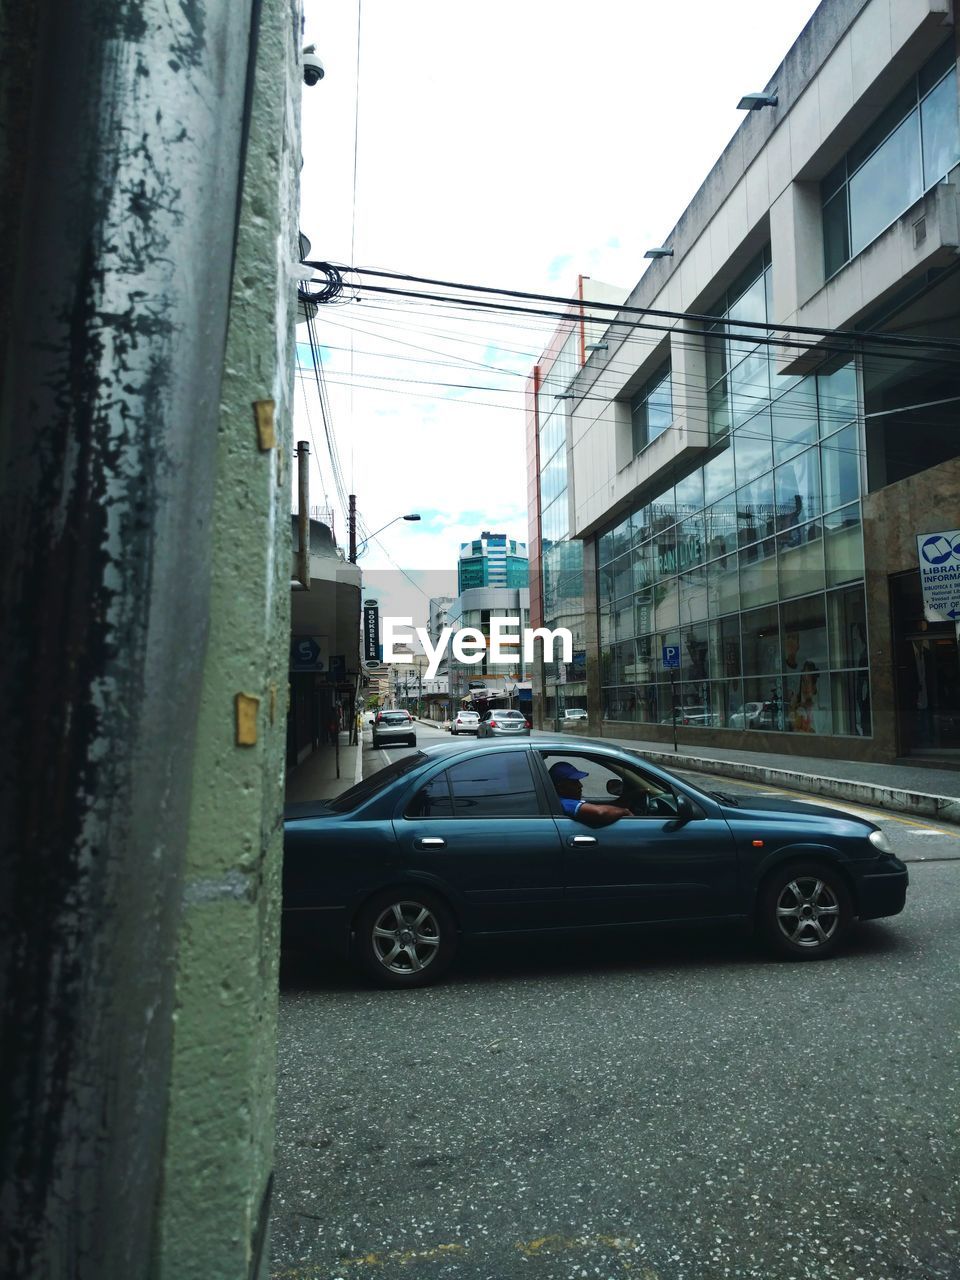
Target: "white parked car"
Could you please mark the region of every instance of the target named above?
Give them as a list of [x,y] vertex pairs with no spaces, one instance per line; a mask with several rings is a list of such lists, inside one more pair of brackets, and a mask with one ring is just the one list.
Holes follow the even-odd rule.
[[568,726],[576,724],[584,724],[588,722],[588,712],[583,708],[567,708],[563,711],[561,723],[562,726]]
[[480,718],[478,713],[470,711],[459,711],[451,726],[451,732],[454,736],[459,733],[470,733],[477,734],[480,722]]

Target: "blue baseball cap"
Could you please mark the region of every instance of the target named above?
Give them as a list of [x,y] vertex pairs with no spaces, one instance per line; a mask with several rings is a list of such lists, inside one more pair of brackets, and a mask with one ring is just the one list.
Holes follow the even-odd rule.
[[549,770],[550,777],[555,780],[559,779],[578,780],[588,777],[587,772],[580,771],[567,761],[559,761],[552,766]]

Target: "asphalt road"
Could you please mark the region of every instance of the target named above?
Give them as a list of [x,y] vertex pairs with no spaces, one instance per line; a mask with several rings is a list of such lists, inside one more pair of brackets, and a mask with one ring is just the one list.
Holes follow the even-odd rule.
[[882,821],[911,865],[912,886],[903,916],[862,926],[842,956],[812,965],[773,962],[748,939],[720,932],[576,944],[487,945],[466,955],[446,983],[417,993],[373,990],[344,966],[313,960],[286,964],[281,991],[272,1276],[277,1280],[330,1280],[367,1275],[385,1280],[629,1277],[639,1280],[954,1280],[960,1275],[957,1036],[960,981],[960,831],[884,816]]

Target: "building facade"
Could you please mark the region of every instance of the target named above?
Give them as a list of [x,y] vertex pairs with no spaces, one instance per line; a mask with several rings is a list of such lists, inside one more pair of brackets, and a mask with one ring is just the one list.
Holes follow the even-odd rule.
[[559,324],[526,389],[531,615],[532,626],[567,627],[573,638],[572,664],[535,662],[531,682],[537,692],[536,705],[541,722],[556,723],[565,707],[586,707],[586,641],[582,542],[572,536],[571,504],[572,492],[568,461],[572,443],[572,423],[566,406],[572,395],[570,387],[590,352],[604,350],[603,332],[607,325],[588,314],[588,305],[598,303],[616,305],[624,301],[627,290],[579,276],[576,299],[568,316]]
[[[824,0],[666,241],[668,253],[653,263],[620,309],[608,308],[602,342],[575,350],[576,317],[534,370],[528,389],[532,625],[582,615],[584,665],[566,685],[586,694],[591,733],[656,740],[670,737],[675,717],[689,741],[836,757],[960,761],[960,673],[955,622],[921,602],[919,555],[960,563],[960,375],[957,40],[947,0]],[[555,712],[562,695],[540,681],[534,710],[539,724]]]
[[496,587],[513,588],[526,587],[528,580],[528,558],[526,544],[509,538],[504,534],[484,531],[477,540],[461,544],[458,565],[458,592],[481,587]]
[[[510,690],[526,679],[526,665],[519,641],[515,648],[515,660],[509,663],[492,663],[489,651],[482,653],[477,663],[460,662],[450,648],[447,664],[449,697],[453,712],[462,707],[484,711],[490,705],[504,705],[511,700]],[[500,618],[518,619],[518,626],[506,629],[511,636],[516,630],[519,637],[528,624],[530,604],[529,588],[523,587],[483,587],[463,590],[449,612],[448,624],[456,631],[470,628],[480,633],[488,645],[491,632],[491,619]],[[509,657],[510,646],[504,643],[501,647]]]

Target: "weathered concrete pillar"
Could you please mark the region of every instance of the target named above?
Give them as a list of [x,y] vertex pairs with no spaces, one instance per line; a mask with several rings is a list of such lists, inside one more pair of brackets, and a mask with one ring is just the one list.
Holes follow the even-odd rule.
[[[47,0],[27,5],[0,0],[0,183],[5,194],[0,232],[4,303],[0,310],[0,616],[4,631],[0,698],[0,1275],[33,1279],[243,1275],[238,1258],[253,1259],[269,1166],[273,962],[284,636],[288,520],[278,521],[289,427],[282,425],[277,448],[260,450],[251,401],[273,399],[282,418],[289,410],[287,294],[276,233],[288,233],[295,193],[296,109],[273,136],[255,142],[254,75],[289,107],[299,33],[297,4],[263,0],[268,66],[257,50],[259,4],[252,0]],[[228,1161],[247,1144],[246,1183],[194,1204],[185,1249],[215,1220],[229,1215],[236,1248],[217,1268],[197,1269],[185,1250],[165,1272],[173,1198],[199,1170],[178,1161],[180,1126],[190,1125],[218,1092],[217,1070],[236,1069],[238,1049],[253,1107],[211,1135],[208,1159]],[[242,899],[257,916],[256,958],[241,968],[221,952],[226,920],[209,921]],[[261,338],[231,329],[229,370],[223,368],[233,280],[235,312],[254,298],[268,300],[272,323]],[[257,640],[224,632],[233,598],[259,607]],[[256,699],[257,743],[236,746],[234,695]],[[243,248],[246,222],[273,226],[272,253],[256,257]],[[216,684],[210,674],[226,650],[244,653],[247,667]],[[218,818],[241,796],[251,824],[221,828]],[[240,184],[248,138],[251,162],[273,178]],[[224,1020],[222,1006],[242,987],[241,1010]],[[284,544],[282,575],[268,546],[274,535]]]

